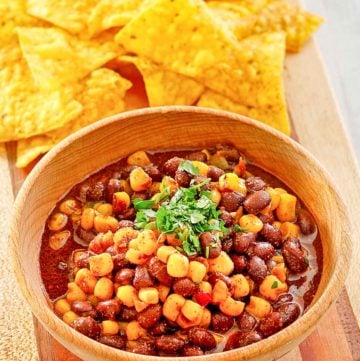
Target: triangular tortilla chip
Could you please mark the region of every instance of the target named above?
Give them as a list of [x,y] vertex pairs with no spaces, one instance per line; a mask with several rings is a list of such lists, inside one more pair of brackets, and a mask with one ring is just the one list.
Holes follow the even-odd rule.
[[207,89],[203,94],[197,104],[199,106],[220,109],[230,111],[244,115],[260,121],[273,127],[281,131],[287,135],[290,135],[290,126],[286,109],[283,102],[256,108],[246,106],[236,103],[220,94]]
[[192,105],[200,96],[204,90],[204,86],[203,85],[188,77],[163,69],[146,58],[142,58],[130,56],[123,56],[118,59],[122,62],[129,62],[134,64],[139,70],[143,77],[150,106],[173,105]]
[[75,98],[82,104],[83,110],[79,116],[62,128],[45,134],[18,141],[17,156],[17,161],[16,165],[19,167],[24,167],[41,154],[46,152],[67,136],[85,126],[105,117],[121,112],[125,110],[125,105],[124,98],[126,90],[130,88],[131,83],[112,70],[108,69],[98,69],[91,73],[89,77],[79,84],[77,90],[78,94]]
[[66,85],[74,83],[88,75],[92,71],[100,67],[119,54],[118,47],[113,41],[108,41],[109,36],[99,38],[90,40],[81,40],[60,29],[54,28],[41,28],[35,27],[29,28],[17,28],[19,37],[21,48],[30,68],[36,83],[40,87],[44,89],[59,89]]
[[13,66],[8,66],[0,71],[0,141],[5,141],[14,140],[57,129],[73,119],[81,113],[82,109],[81,104],[73,99],[73,92],[69,90],[56,91],[44,93],[37,88],[34,83],[30,72],[24,60],[16,62]]
[[275,82],[278,86],[278,79],[281,75],[284,57],[284,35],[279,33],[275,34],[265,34],[247,38],[241,42],[237,42],[235,37],[227,27],[213,16],[206,4],[199,0],[159,0],[149,7],[117,33],[116,39],[127,51],[146,57],[165,68],[195,79],[209,88],[220,93],[241,104],[255,107],[265,103],[270,104],[274,101],[279,101],[279,95],[272,88]]
[[87,21],[92,10],[98,2],[98,0],[27,0],[27,9],[29,14],[49,22],[64,29],[73,34],[86,33],[87,31]]
[[92,36],[110,28],[123,26],[131,20],[134,16],[138,14],[145,0],[100,0],[97,4],[92,11],[88,20],[88,27],[90,35]]

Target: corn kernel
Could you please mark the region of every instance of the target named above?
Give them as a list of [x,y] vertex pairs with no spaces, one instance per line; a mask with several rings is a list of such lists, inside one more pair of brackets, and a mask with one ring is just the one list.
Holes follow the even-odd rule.
[[170,255],[168,259],[167,266],[167,272],[170,276],[175,277],[184,277],[187,275],[189,268],[189,261],[187,257],[179,253],[175,253],[171,255]]
[[71,306],[69,302],[65,299],[60,299],[55,302],[54,307],[55,312],[59,315],[63,315],[67,312],[71,310]]
[[101,277],[97,282],[94,289],[94,294],[99,300],[103,301],[111,299],[113,295],[113,283],[109,278],[105,277]]
[[75,301],[84,301],[88,298],[87,297],[84,291],[74,282],[70,282],[69,284],[68,282],[68,290],[66,296],[66,298],[69,303],[73,303]]
[[176,322],[181,328],[186,329],[195,326],[199,324],[199,322],[197,323],[188,319],[180,312],[177,317],[176,320]]
[[250,292],[250,287],[248,282],[246,278],[241,274],[237,274],[231,277],[231,278],[233,286],[234,292],[233,290],[233,295],[236,299],[247,296]]
[[195,283],[200,283],[204,278],[207,272],[205,265],[200,262],[195,261],[191,261],[189,264],[189,270],[187,276]]
[[108,274],[113,270],[114,266],[111,255],[107,253],[101,253],[101,254],[90,257],[89,260],[90,270],[92,274],[98,277],[100,276],[104,276]]
[[157,247],[157,243],[156,241],[154,232],[151,230],[142,230],[144,231],[140,232],[136,238],[130,241],[129,245],[129,249],[131,248],[136,249],[142,253],[148,256],[152,255],[156,251]]
[[94,209],[98,212],[104,216],[109,216],[112,214],[113,210],[113,208],[111,204],[107,203],[96,203],[93,208]]
[[126,335],[128,340],[136,340],[146,335],[146,330],[140,326],[140,324],[136,321],[132,321],[130,322],[129,322],[126,328]]
[[64,322],[68,324],[69,325],[76,319],[80,317],[74,312],[72,311],[67,311],[63,316],[62,318]]
[[117,335],[119,331],[119,327],[118,322],[111,320],[103,320],[101,324],[101,331],[103,335]]
[[279,295],[287,291],[288,287],[286,283],[281,282],[276,276],[272,275],[267,275],[262,282],[259,287],[259,291],[261,295],[270,300],[275,301]]
[[271,274],[275,276],[282,282],[286,282],[287,276],[287,268],[285,267],[285,263],[280,263],[271,269]]
[[214,304],[219,304],[224,301],[228,296],[229,291],[228,290],[227,286],[224,281],[220,280],[217,280],[213,288],[211,296],[212,296],[212,298],[211,302]]
[[229,275],[233,272],[234,268],[234,264],[228,254],[223,251],[222,250],[220,254],[217,258],[208,259],[209,267],[209,271],[212,272],[220,272],[224,274],[225,275]]
[[125,211],[130,206],[131,202],[129,194],[123,191],[121,192],[117,192],[113,194],[113,202],[112,206],[115,213],[121,213]]
[[82,268],[77,271],[77,272],[75,276],[75,282],[84,292],[88,294],[92,294],[94,291],[95,286],[97,282],[97,281],[96,277],[92,274],[90,270],[86,268]]
[[185,298],[175,293],[168,295],[163,305],[163,315],[169,320],[175,322],[179,314],[181,309],[183,306],[185,302]]
[[285,240],[290,237],[298,238],[300,234],[300,227],[296,224],[289,222],[283,222],[280,227],[280,231],[282,235],[283,240]]
[[239,223],[240,227],[244,228],[249,232],[256,233],[260,232],[263,227],[263,224],[261,220],[256,216],[252,214],[248,214],[244,215],[240,218]]
[[54,234],[49,237],[49,246],[54,250],[58,250],[62,248],[66,243],[69,238],[70,238],[71,234],[69,230],[63,230],[65,231],[58,232]]
[[53,214],[52,214],[48,221],[48,228],[53,231],[59,231],[65,227],[68,221],[68,217],[66,214],[60,213],[55,213]]
[[199,291],[202,292],[211,294],[212,292],[212,286],[209,282],[205,281],[201,281],[203,282],[200,282],[199,286],[197,287],[199,287]]
[[170,192],[170,194],[173,194],[178,190],[179,186],[177,182],[172,177],[168,176],[164,176],[162,179],[160,186],[160,192],[164,192],[168,189]]
[[267,186],[266,191],[271,197],[270,210],[271,211],[275,210],[278,206],[280,202],[280,196],[279,192],[274,189],[275,188],[268,187]]
[[226,300],[220,303],[219,308],[224,314],[235,317],[240,315],[243,311],[245,306],[244,302],[234,300],[234,299],[230,296],[226,298]]
[[120,252],[124,251],[128,248],[128,244],[130,240],[134,239],[138,236],[139,232],[130,227],[124,227],[117,230],[114,234],[113,240],[114,242],[114,247],[116,251],[120,253]]
[[150,187],[152,183],[152,179],[151,178],[143,169],[139,167],[132,170],[129,176],[130,184],[132,190],[136,192],[140,192],[146,190]]
[[159,247],[157,251],[157,256],[163,263],[167,263],[167,261],[170,255],[175,253],[179,253],[174,247],[165,245],[160,247]]
[[203,311],[202,307],[197,303],[190,300],[186,300],[182,308],[181,309],[181,313],[189,320],[197,324],[201,322]]
[[125,257],[129,262],[135,264],[140,265],[144,264],[148,261],[149,257],[139,251],[139,250],[131,248],[126,252]]
[[210,199],[214,202],[216,207],[218,206],[221,200],[221,193],[216,189],[212,189],[210,195]]
[[234,191],[239,192],[245,195],[247,191],[244,179],[240,178],[234,173],[226,173],[219,177],[219,189],[221,192],[230,191]]
[[211,155],[209,159],[209,164],[210,164],[219,168],[223,170],[229,169],[229,165],[225,157],[217,154],[213,154],[215,155]]
[[199,169],[199,175],[204,176],[205,176],[206,178],[209,167],[206,163],[199,161],[192,161],[191,163],[197,168]]
[[206,308],[204,308],[201,320],[199,324],[199,326],[206,328],[208,328],[210,326],[211,320],[211,312]]
[[71,215],[80,208],[78,203],[75,199],[69,198],[61,203],[59,207],[59,210],[63,213],[69,216],[70,215]]
[[149,305],[149,304],[138,299],[135,299],[134,304],[134,306],[137,312],[140,312],[146,309]]
[[165,302],[166,299],[170,291],[170,287],[166,286],[162,284],[161,284],[158,286],[159,298],[161,302]]
[[145,167],[151,164],[151,162],[146,152],[142,151],[137,151],[129,156],[127,159],[127,163],[130,165],[135,165],[143,167]]
[[157,304],[159,301],[159,293],[157,288],[153,287],[144,287],[146,288],[141,288],[138,293],[138,296],[140,300],[147,303],[148,304]]
[[250,300],[249,304],[245,307],[245,310],[252,315],[258,318],[262,318],[268,315],[271,311],[271,304],[263,298],[255,296],[250,296]]
[[129,285],[123,285],[125,286],[120,286],[117,291],[117,297],[125,306],[130,307],[134,307],[135,303],[134,303],[136,299],[138,299],[137,291],[133,286]]
[[124,179],[120,179],[120,185],[125,192],[130,196],[133,194],[133,191],[130,185],[129,181],[128,181]]
[[94,227],[95,210],[91,208],[85,208],[82,213],[81,218],[80,224],[83,229],[86,230],[90,230]]
[[115,232],[118,228],[119,224],[118,220],[114,217],[110,216],[105,216],[101,214],[99,214],[94,217],[94,227],[97,232],[105,233],[109,231]]
[[296,216],[296,206],[297,198],[294,196],[290,194],[286,193],[281,193],[280,196],[280,202],[276,210],[276,215],[279,221],[283,222],[290,221],[290,222],[295,220]]

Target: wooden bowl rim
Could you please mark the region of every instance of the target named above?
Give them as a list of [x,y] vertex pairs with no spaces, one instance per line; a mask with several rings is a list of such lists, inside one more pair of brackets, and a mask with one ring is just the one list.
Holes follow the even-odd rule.
[[[128,111],[105,118],[82,129],[64,139],[45,155],[38,163],[26,178],[15,200],[9,235],[12,260],[15,266],[18,252],[17,239],[17,220],[16,215],[20,214],[25,201],[30,190],[43,170],[47,167],[48,163],[73,142],[87,134],[95,132],[99,129],[108,126],[118,121],[127,120],[144,115],[157,114],[171,118],[171,113],[193,113],[206,114],[210,116],[222,117],[241,122],[264,131],[286,143],[297,153],[301,153],[311,161],[313,166],[322,172],[339,206],[339,212],[342,216],[341,222],[342,236],[342,244],[341,251],[337,258],[332,276],[318,300],[295,322],[274,335],[253,344],[237,349],[226,351],[231,359],[236,355],[240,356],[244,352],[250,358],[263,355],[297,339],[303,339],[322,317],[336,300],[344,284],[349,269],[352,244],[350,234],[350,225],[344,203],[328,172],[309,151],[294,140],[275,129],[258,121],[242,115],[226,111],[192,106],[161,106],[159,107],[145,108]],[[25,286],[25,275],[14,268],[14,272],[22,293],[37,318],[54,337],[63,343],[62,339],[68,340],[70,331],[72,338],[71,343],[75,345],[90,344],[84,352],[91,352],[88,350],[100,350],[102,354],[106,352],[109,356],[118,357],[124,356],[127,360],[160,360],[160,356],[142,355],[116,349],[99,343],[79,333],[63,322],[49,307],[45,307],[39,312],[33,305],[32,300],[27,297],[28,292]],[[218,357],[218,353],[201,356],[197,356],[195,360],[204,361],[213,361]],[[191,361],[193,357],[169,357],[169,360],[184,361]],[[281,341],[276,340],[281,336]]]

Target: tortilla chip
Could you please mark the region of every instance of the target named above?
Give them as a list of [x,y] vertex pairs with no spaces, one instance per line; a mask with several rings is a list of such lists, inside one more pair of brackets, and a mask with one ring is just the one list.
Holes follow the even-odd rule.
[[230,3],[236,5],[247,8],[247,9],[253,13],[256,13],[266,6],[267,4],[270,0],[228,0],[225,2]]
[[21,168],[24,167],[41,154],[45,153],[64,138],[83,127],[105,117],[121,112],[125,110],[125,104],[124,100],[125,92],[131,87],[131,83],[112,70],[108,69],[99,69],[92,72],[89,77],[84,80],[82,84],[79,84],[76,100],[81,104],[83,109],[80,115],[70,123],[60,129],[41,135],[18,141],[16,166]]
[[7,67],[0,71],[0,86],[1,90],[0,95],[0,141],[14,140],[57,129],[73,119],[81,113],[82,109],[82,105],[73,99],[73,92],[64,90],[45,93],[40,92],[34,83],[29,70],[24,61],[20,61],[11,66]]
[[131,20],[134,16],[138,14],[145,0],[100,0],[97,4],[92,11],[88,20],[88,26],[90,35],[92,36],[110,28],[123,26]]
[[200,96],[204,90],[204,86],[203,85],[188,77],[170,71],[164,70],[159,66],[153,63],[149,60],[145,58],[134,57],[130,56],[123,56],[119,58],[119,61],[127,63],[133,63],[139,70],[143,77],[150,106],[173,105],[192,105]]
[[322,23],[323,22],[323,18],[305,11],[299,7],[282,0],[269,0],[268,5],[261,10],[258,16],[254,29],[254,33],[261,33],[281,30],[286,32],[286,49],[290,52],[297,52]]
[[100,67],[119,54],[118,47],[115,43],[103,37],[91,40],[81,40],[71,35],[60,29],[52,28],[27,27],[17,29],[22,50],[30,68],[36,83],[40,87],[44,89],[59,89],[69,84],[74,83],[88,75],[92,71]]
[[87,32],[87,22],[91,12],[98,2],[98,0],[27,0],[27,9],[29,14],[49,22],[66,30],[71,33],[76,34]]
[[282,101],[277,104],[271,104],[258,108],[249,107],[236,103],[220,94],[207,89],[203,94],[197,104],[199,106],[220,109],[230,111],[244,115],[260,121],[273,127],[281,131],[287,135],[290,135],[290,125],[285,105]]

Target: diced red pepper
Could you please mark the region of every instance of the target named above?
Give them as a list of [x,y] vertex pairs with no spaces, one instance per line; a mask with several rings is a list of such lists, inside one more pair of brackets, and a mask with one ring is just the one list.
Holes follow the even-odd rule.
[[195,294],[195,298],[196,302],[202,306],[207,306],[211,301],[211,295],[208,293],[202,292],[198,292]]

